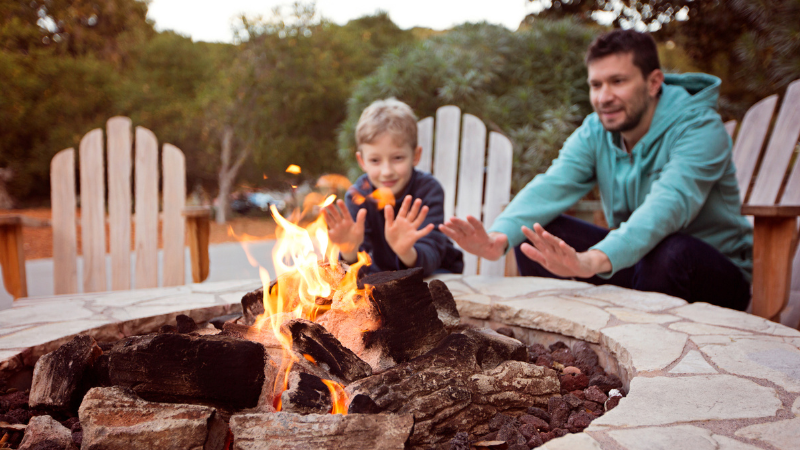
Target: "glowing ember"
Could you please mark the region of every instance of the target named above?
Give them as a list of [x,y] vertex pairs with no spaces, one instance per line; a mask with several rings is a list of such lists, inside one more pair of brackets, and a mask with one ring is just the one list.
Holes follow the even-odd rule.
[[[384,188],[379,188],[372,192],[368,197],[371,200],[376,202],[378,210],[384,209],[386,205],[395,205],[395,199],[393,194],[390,189]],[[352,191],[352,199],[355,204],[361,205],[368,199],[356,191]]]
[[347,415],[347,410],[346,404],[347,398],[343,386],[336,382],[331,380],[321,380],[328,388],[331,394],[332,402],[332,408],[330,412],[332,414],[340,414]]
[[293,165],[289,165],[285,171],[285,172],[293,174],[299,174],[301,173],[301,169],[299,166],[292,164]]

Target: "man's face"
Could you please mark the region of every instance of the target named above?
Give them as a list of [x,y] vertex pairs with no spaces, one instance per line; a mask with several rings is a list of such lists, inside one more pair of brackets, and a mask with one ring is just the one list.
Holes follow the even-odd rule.
[[603,126],[607,131],[616,132],[625,132],[635,129],[640,123],[644,115],[655,98],[660,87],[660,81],[656,83],[660,70],[655,70],[646,79],[640,70],[633,62],[633,53],[620,53],[611,55],[592,61],[588,67],[588,83],[590,87],[590,101]]
[[366,172],[369,179],[376,189],[384,188],[389,189],[396,198],[400,195],[410,181],[414,166],[418,163],[421,155],[421,147],[415,149],[406,144],[398,145],[397,139],[389,133],[383,133],[373,142],[369,144],[362,144],[356,155],[360,166]]

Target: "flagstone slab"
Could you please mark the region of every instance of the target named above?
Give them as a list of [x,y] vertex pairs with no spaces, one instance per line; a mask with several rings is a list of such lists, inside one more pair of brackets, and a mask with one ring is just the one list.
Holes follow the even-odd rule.
[[742,312],[720,307],[706,303],[694,303],[675,309],[671,313],[691,320],[697,322],[734,328],[781,336],[800,337],[800,331],[792,329],[777,323],[769,321],[760,317]]
[[610,313],[623,322],[634,323],[657,323],[655,324],[674,322],[682,319],[682,318],[669,314],[656,314],[623,308],[614,307],[616,308],[606,308],[606,311]]
[[537,448],[544,450],[600,450],[601,447],[597,441],[587,434],[583,433],[578,433],[574,434],[568,434],[562,437],[548,441],[545,445]]
[[241,299],[250,291],[240,291],[232,293],[222,294],[218,296],[220,300],[223,304],[232,305],[238,304],[241,305]]
[[542,296],[522,300],[506,301],[492,304],[492,318],[503,323],[554,332],[584,340],[594,343],[598,343],[600,337],[599,330],[609,322],[610,315],[602,309],[573,300],[554,296]]
[[740,336],[747,335],[753,335],[750,332],[736,329],[700,323],[688,322],[680,322],[669,325],[669,328],[673,330],[691,335],[717,335],[732,336],[736,335]]
[[724,344],[708,344],[700,346],[700,350],[708,356],[719,367],[729,372],[744,376],[766,379],[782,387],[790,392],[800,393],[800,349],[786,343],[753,339],[737,339],[732,342]]
[[627,450],[654,450],[681,449],[704,450],[756,450],[756,447],[722,436],[716,435],[709,430],[689,425],[681,425],[669,427],[653,427],[633,429],[614,430],[606,433]]
[[694,421],[755,418],[772,417],[783,407],[775,389],[758,385],[752,381],[734,376],[721,375],[700,375],[684,377],[634,377],[630,383],[630,390],[628,396],[622,399],[617,407],[592,422],[591,431],[603,426],[624,427],[652,426]]
[[468,317],[476,319],[488,319],[491,317],[492,309],[490,297],[482,294],[463,294],[457,296],[455,299],[457,308],[461,317]]
[[555,291],[568,291],[574,289],[586,289],[594,286],[590,284],[582,282],[546,278],[524,277],[501,277],[469,276],[463,278],[464,282],[480,293],[497,297],[508,298],[517,298],[545,292],[551,294]]
[[780,450],[797,450],[800,446],[800,416],[792,419],[753,425],[737,430],[735,434],[736,436],[760,441],[768,443]]
[[705,374],[718,373],[703,357],[697,350],[690,350],[681,360],[681,361],[672,368],[668,373],[675,374]]
[[111,319],[103,318],[94,318],[96,319],[77,320],[62,322],[54,322],[41,325],[35,325],[20,331],[0,337],[0,348],[5,349],[22,349],[43,344],[69,336],[107,324],[112,323]]
[[631,290],[611,285],[603,285],[574,293],[573,295],[589,297],[607,301],[616,305],[637,310],[648,312],[656,312],[682,306],[688,304],[685,300],[678,298],[656,293]]
[[38,304],[29,305],[24,307],[5,310],[0,314],[0,325],[10,325],[14,326],[19,325],[33,324],[51,321],[54,317],[61,321],[69,321],[85,319],[93,316],[93,312],[85,308],[83,301],[69,300],[58,303]]
[[162,289],[147,289],[123,291],[105,292],[87,298],[93,305],[102,306],[123,307],[136,304],[150,300],[167,297],[178,294],[188,294],[192,291],[184,285],[179,287],[167,288],[167,290]]
[[233,280],[231,281],[222,281],[210,283],[193,284],[189,286],[191,292],[200,293],[222,293],[232,291],[251,291],[264,286],[260,280]]
[[799,416],[800,416],[800,397],[798,397],[794,402],[791,410],[794,415]]
[[669,330],[657,324],[630,324],[606,328],[602,330],[602,343],[616,355],[619,363],[628,368],[629,373],[634,373],[631,369],[640,372],[664,369],[680,357],[686,344],[688,335]]

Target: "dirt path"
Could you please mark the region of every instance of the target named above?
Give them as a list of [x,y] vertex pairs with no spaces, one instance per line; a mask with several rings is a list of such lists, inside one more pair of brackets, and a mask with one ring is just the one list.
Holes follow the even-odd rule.
[[[210,243],[214,244],[226,242],[235,242],[238,240],[233,236],[229,236],[229,226],[237,236],[245,234],[262,239],[275,239],[275,222],[270,218],[238,217],[223,225],[219,225],[212,221],[210,232]],[[52,257],[52,229],[48,226],[31,227],[27,226],[23,230],[23,234],[25,257],[28,260]],[[34,208],[32,209],[0,210],[0,214],[18,214],[35,219],[46,220],[51,219],[51,212],[49,208]],[[80,229],[78,229],[78,250],[80,253]],[[159,237],[159,248],[162,248],[162,243]],[[133,235],[135,229],[132,233],[132,246],[133,244]]]

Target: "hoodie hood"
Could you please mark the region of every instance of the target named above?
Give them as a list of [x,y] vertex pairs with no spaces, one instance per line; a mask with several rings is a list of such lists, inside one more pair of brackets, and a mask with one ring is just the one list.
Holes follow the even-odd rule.
[[642,139],[651,142],[658,138],[676,122],[682,119],[682,115],[694,110],[716,110],[718,103],[721,80],[715,76],[699,73],[689,73],[687,74],[666,74],[662,87],[662,92],[649,130]]

